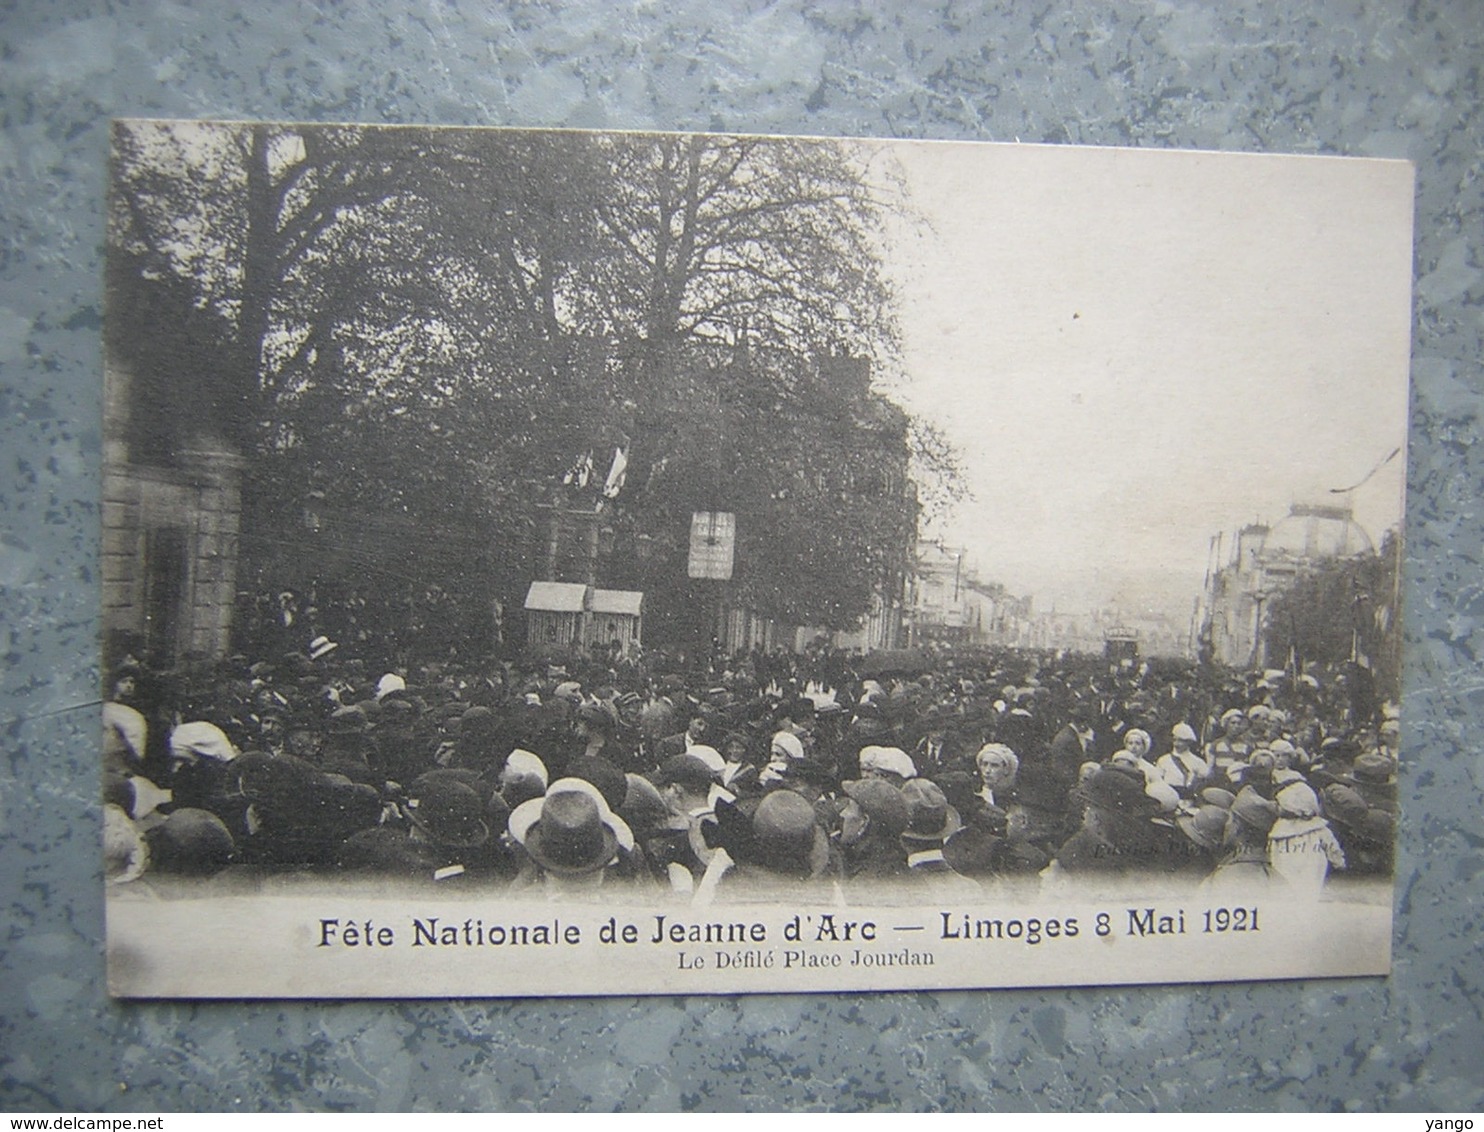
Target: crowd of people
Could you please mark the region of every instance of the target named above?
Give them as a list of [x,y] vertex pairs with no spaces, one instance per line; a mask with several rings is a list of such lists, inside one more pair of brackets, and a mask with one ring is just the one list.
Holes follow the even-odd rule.
[[852,656],[821,647],[803,653],[743,654],[697,666],[665,654],[541,663],[436,661],[383,670],[321,634],[274,658],[242,656],[164,674],[128,655],[109,672],[104,717],[106,874],[113,885],[173,876],[316,874],[381,877],[538,896],[617,888],[700,904],[732,894],[820,887],[861,903],[899,890],[909,900],[989,892],[995,884],[1049,885],[1068,877],[1162,874],[1209,886],[1271,885],[1314,896],[1341,878],[1391,874],[1399,726],[1394,706],[1369,701],[1354,670],[1237,672],[1185,661],[966,649]]

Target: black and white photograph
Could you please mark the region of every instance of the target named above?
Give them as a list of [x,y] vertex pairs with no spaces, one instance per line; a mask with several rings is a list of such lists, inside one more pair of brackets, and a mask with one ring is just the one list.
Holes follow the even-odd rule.
[[832,991],[1181,983],[1388,974],[1401,739],[1402,565],[1411,310],[1413,166],[1396,160],[818,137],[127,120],[113,123],[105,282],[102,539],[102,802],[110,989],[119,998],[379,998]]

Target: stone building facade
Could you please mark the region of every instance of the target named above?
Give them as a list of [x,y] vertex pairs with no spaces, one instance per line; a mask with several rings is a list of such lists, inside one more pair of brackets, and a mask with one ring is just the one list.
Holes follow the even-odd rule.
[[[200,433],[177,451],[132,452],[129,423],[131,374],[114,363],[106,371],[101,550],[102,611],[105,661],[111,664],[129,653],[146,654],[154,664],[169,665],[190,657],[215,660],[227,652],[236,593],[243,459],[224,443]],[[181,405],[182,419],[189,419],[189,405]]]

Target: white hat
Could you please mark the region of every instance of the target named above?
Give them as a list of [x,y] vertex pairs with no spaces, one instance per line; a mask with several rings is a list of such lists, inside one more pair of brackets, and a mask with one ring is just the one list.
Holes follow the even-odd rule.
[[917,776],[916,768],[909,756],[899,748],[879,746],[868,746],[861,749],[859,759],[862,774],[872,771],[892,774],[904,779],[911,779]]
[[1018,770],[1019,760],[1012,748],[1004,744],[996,743],[987,743],[980,748],[975,757],[975,765],[982,765],[987,762],[1011,770]]
[[1196,742],[1198,738],[1196,732],[1187,724],[1183,722],[1176,724],[1172,729],[1172,738],[1177,739],[1182,739],[1192,743]]
[[791,759],[803,759],[805,755],[803,744],[796,734],[786,731],[779,731],[772,736],[771,749],[774,754],[781,753]]
[[1275,799],[1281,817],[1305,819],[1317,816],[1320,811],[1319,799],[1312,787],[1303,781],[1294,781],[1277,792]]
[[313,639],[309,646],[309,655],[311,659],[318,659],[338,648],[338,643],[331,641],[327,636],[321,635]]
[[187,760],[198,757],[227,762],[237,758],[239,753],[222,730],[209,722],[201,721],[191,721],[179,725],[172,730],[169,740],[171,755],[176,759]]
[[379,680],[376,687],[375,697],[378,701],[392,692],[406,690],[406,684],[404,679],[395,673],[386,673]]
[[[684,754],[703,763],[713,775],[719,775],[725,770],[726,762],[722,755],[713,747],[703,744],[698,744],[688,748]],[[803,757],[802,753],[796,757]],[[802,744],[799,749],[802,752]]]
[[1145,794],[1158,802],[1163,812],[1168,814],[1176,811],[1180,800],[1178,794],[1172,786],[1162,780],[1148,781],[1145,787]]
[[505,766],[506,771],[513,775],[531,776],[537,778],[545,789],[549,781],[549,773],[543,761],[534,753],[520,749],[514,749],[508,757]]

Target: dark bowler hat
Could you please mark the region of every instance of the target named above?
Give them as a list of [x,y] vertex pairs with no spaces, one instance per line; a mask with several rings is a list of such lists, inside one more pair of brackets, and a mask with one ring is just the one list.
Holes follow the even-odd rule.
[[987,876],[998,871],[999,851],[1004,842],[1003,838],[980,828],[967,827],[954,833],[945,843],[943,849],[944,859],[954,871],[969,877]]
[[330,734],[356,734],[366,731],[369,726],[369,717],[363,705],[357,704],[336,709],[329,718],[327,729]]
[[817,760],[806,757],[801,759],[789,759],[780,772],[784,779],[806,783],[822,790],[828,789],[834,786],[836,781],[833,771],[827,766]]
[[672,785],[679,785],[684,789],[693,793],[705,794],[714,780],[710,769],[700,759],[688,754],[681,754],[670,757],[660,768],[654,777],[655,785],[662,787]]
[[226,826],[215,814],[202,809],[184,808],[175,811],[160,825],[146,833],[152,870],[193,875],[208,875],[216,872],[231,862],[236,850],[234,841]]
[[477,705],[466,709],[460,718],[460,734],[472,737],[489,735],[494,732],[497,721],[490,709],[486,707]]
[[624,772],[610,760],[601,756],[593,757],[582,756],[569,763],[566,772],[567,777],[582,779],[596,786],[610,809],[618,809],[623,803],[628,791],[628,783]]
[[336,852],[335,863],[342,870],[386,875],[409,876],[421,874],[432,868],[434,862],[426,853],[426,846],[421,847],[404,832],[387,826],[375,826],[358,831],[343,841]]
[[483,819],[485,808],[484,801],[470,785],[453,779],[424,776],[415,795],[409,798],[407,812],[414,825],[431,840],[443,845],[457,847],[479,846],[489,839],[490,830]]
[[941,788],[929,779],[911,779],[901,788],[908,810],[908,827],[902,834],[903,839],[916,842],[942,842],[962,827],[960,815],[948,802]]
[[1279,817],[1278,805],[1274,802],[1265,798],[1255,790],[1249,787],[1243,789],[1237,794],[1231,809],[1231,816],[1255,832],[1264,833],[1270,832]]
[[872,778],[844,782],[842,787],[846,795],[856,802],[873,823],[878,823],[886,829],[891,836],[899,836],[906,831],[909,823],[908,807],[902,791],[884,780]]
[[1103,764],[1098,767],[1075,792],[1078,800],[1095,808],[1131,817],[1146,817],[1162,811],[1161,803],[1147,794],[1145,776],[1136,768],[1117,764]]
[[1182,815],[1176,818],[1176,825],[1189,840],[1201,848],[1214,852],[1221,850],[1229,816],[1228,808],[1212,803],[1198,808],[1193,815]]
[[818,877],[828,864],[829,850],[826,834],[817,822],[813,807],[801,796],[789,790],[774,790],[759,802],[752,821],[754,862],[770,870],[797,876]]
[[485,777],[470,768],[453,768],[437,767],[418,774],[405,789],[406,796],[410,799],[420,799],[431,782],[452,782],[461,784],[474,791],[481,801],[487,803],[490,794],[496,787]]
[[979,785],[974,776],[965,771],[955,770],[946,770],[932,773],[926,776],[939,785],[951,805],[962,815],[973,807],[976,794]]
[[290,755],[274,756],[264,752],[248,752],[232,764],[232,770],[239,783],[240,792],[252,801],[272,805],[284,805],[300,800],[306,793],[318,785],[323,776],[318,769],[306,761]]
[[643,776],[631,772],[625,774],[626,790],[623,802],[616,809],[618,813],[630,826],[641,830],[662,824],[668,818],[668,808],[655,786]]
[[1368,803],[1352,788],[1342,784],[1332,784],[1325,787],[1322,792],[1324,814],[1326,818],[1347,828],[1358,829],[1362,827],[1369,812]]

